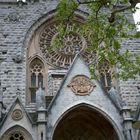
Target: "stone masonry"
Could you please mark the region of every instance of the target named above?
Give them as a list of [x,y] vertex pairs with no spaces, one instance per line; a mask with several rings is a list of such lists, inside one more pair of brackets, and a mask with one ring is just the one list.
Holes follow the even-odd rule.
[[[77,75],[84,75],[90,77],[89,70],[86,65],[80,57],[73,65],[74,65],[70,70],[66,69],[55,68],[55,69],[48,65],[47,81],[48,87],[46,97],[47,107],[45,107],[38,109],[37,110],[35,102],[29,105],[27,101],[28,95],[28,90],[27,88],[29,83],[27,82],[28,68],[28,55],[29,47],[31,43],[33,36],[40,27],[42,27],[49,17],[55,17],[55,9],[58,3],[58,0],[26,0],[26,2],[13,0],[0,0],[0,95],[0,118],[0,140],[2,134],[5,134],[8,130],[17,126],[17,129],[20,125],[23,127],[29,132],[31,133],[26,135],[34,139],[26,139],[29,140],[53,140],[52,135],[58,123],[64,114],[70,110],[74,106],[79,106],[85,104],[93,107],[93,109],[98,110],[99,107],[99,112],[105,117],[106,117],[108,121],[112,123],[113,128],[118,135],[118,140],[140,140],[140,138],[138,130],[132,129],[132,118],[136,113],[137,109],[139,115],[138,105],[140,101],[140,75],[137,75],[137,78],[133,79],[128,79],[127,81],[117,80],[117,88],[118,92],[122,99],[126,104],[126,109],[125,107],[120,111],[115,107],[113,103],[109,98],[104,92],[97,81],[93,80],[96,84],[97,88],[91,92],[91,95],[83,96],[78,96],[73,93],[68,86],[72,78]],[[128,39],[123,41],[122,42],[122,48],[121,52],[127,49],[131,51],[134,54],[140,54],[140,39]],[[11,117],[15,109],[22,110],[23,116],[20,121],[13,121]],[[79,15],[85,16],[84,12],[88,10],[84,7],[80,7]],[[133,23],[132,15],[128,14],[128,16]],[[132,134],[132,137],[128,136]],[[5,136],[1,138],[7,138]],[[136,118],[140,118],[139,116]]]
[[[27,1],[26,3],[22,3],[22,5],[20,5],[16,2],[11,0],[11,2],[7,2],[0,1],[0,62],[1,60],[0,69],[0,76],[1,84],[3,91],[3,93],[4,101],[8,106],[18,93],[21,95],[23,103],[25,104],[26,100],[26,88],[26,57],[27,45],[25,41],[27,41],[29,37],[32,33],[30,30],[32,26],[33,26],[35,22],[39,25],[40,23],[37,21],[46,16],[47,16],[48,12],[50,12],[56,8],[57,2],[56,0],[47,0],[45,1],[41,0],[38,2],[31,2]],[[123,81],[119,83],[120,91],[120,93],[123,99],[127,102],[130,107],[135,110],[136,108],[137,103],[139,99],[139,92],[140,80],[139,76],[134,80],[129,80],[126,82]],[[135,53],[139,53],[139,43],[140,43],[139,39],[130,39],[132,40],[127,40],[123,43],[122,44],[123,47],[128,46],[126,47]],[[21,63],[16,63],[12,60],[16,54],[17,47],[18,48],[22,48],[23,59]]]

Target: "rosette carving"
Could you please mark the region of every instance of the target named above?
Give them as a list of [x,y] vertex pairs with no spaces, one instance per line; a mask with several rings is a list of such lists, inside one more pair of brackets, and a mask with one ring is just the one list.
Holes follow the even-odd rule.
[[16,121],[21,120],[23,118],[23,114],[21,110],[19,109],[15,109],[12,114],[12,119]]

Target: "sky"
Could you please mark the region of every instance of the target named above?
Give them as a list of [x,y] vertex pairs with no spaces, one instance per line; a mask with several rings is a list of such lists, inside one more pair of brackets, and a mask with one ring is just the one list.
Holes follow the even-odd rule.
[[[138,21],[140,24],[140,10],[139,8],[134,15],[135,23],[137,24]],[[140,3],[136,5],[138,6],[136,7],[139,7],[140,8]],[[138,31],[140,31],[140,25],[138,27]]]

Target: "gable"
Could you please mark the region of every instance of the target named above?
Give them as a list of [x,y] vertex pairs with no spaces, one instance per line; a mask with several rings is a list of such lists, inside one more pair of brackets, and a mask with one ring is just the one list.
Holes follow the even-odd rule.
[[[60,88],[58,92],[51,103],[48,110],[48,121],[52,123],[51,126],[54,126],[61,116],[70,109],[79,104],[86,104],[94,107],[98,109],[96,110],[101,110],[107,114],[115,121],[119,124],[120,124],[120,116],[119,112],[116,108],[112,102],[108,97],[101,87],[100,83],[96,80],[95,79],[91,80],[90,77],[90,71],[88,67],[79,54],[78,54],[64,79]],[[77,84],[73,82],[76,77],[80,77],[78,78],[81,79],[84,77],[89,80],[85,80],[85,82],[83,82],[79,80],[77,80],[77,83],[80,85],[74,85]],[[75,93],[73,89],[72,90],[72,86],[79,86],[78,89],[81,93],[79,94]],[[89,93],[87,94],[82,94],[85,92],[85,88]],[[91,91],[90,87],[91,85],[92,89]],[[80,88],[81,85],[81,90]]]
[[15,126],[20,126],[28,130],[31,130],[32,128],[32,123],[33,123],[30,117],[26,111],[19,98],[17,98],[11,107],[8,112],[5,116],[0,125],[1,125],[0,133],[1,135],[7,131],[9,129]]

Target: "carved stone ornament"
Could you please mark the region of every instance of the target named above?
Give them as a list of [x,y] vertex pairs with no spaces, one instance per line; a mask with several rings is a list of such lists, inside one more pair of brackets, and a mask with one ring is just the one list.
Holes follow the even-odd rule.
[[16,50],[16,53],[13,57],[13,61],[16,63],[21,63],[23,59],[23,49],[20,47],[19,46]]
[[12,114],[12,119],[16,121],[21,120],[23,118],[23,114],[21,110],[19,109],[15,109]]
[[69,87],[70,87],[73,92],[77,95],[82,95],[80,96],[88,95],[93,91],[96,86],[92,81],[91,83],[91,80],[87,77],[83,75],[78,75],[74,77],[68,86]]
[[[14,12],[12,12],[5,16],[4,19],[5,22],[15,23],[22,22],[20,21],[25,20],[26,16],[21,13],[20,13],[16,11]],[[23,5],[23,2],[19,2],[20,5],[22,3]]]
[[8,14],[5,18],[4,20],[7,21],[14,23],[19,22],[21,17],[20,17],[19,13],[15,12]]

